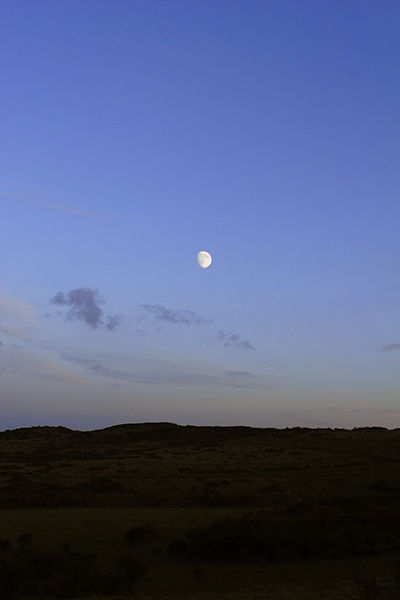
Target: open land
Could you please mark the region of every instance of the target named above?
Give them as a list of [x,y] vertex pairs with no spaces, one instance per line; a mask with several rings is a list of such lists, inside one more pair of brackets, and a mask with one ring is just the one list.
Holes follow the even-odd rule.
[[75,431],[62,427],[32,427],[0,432],[0,598],[99,598],[187,600],[239,599],[304,600],[308,599],[393,600],[400,597],[400,429],[373,428],[337,429],[221,427],[179,426],[168,422],[119,425],[96,431]]

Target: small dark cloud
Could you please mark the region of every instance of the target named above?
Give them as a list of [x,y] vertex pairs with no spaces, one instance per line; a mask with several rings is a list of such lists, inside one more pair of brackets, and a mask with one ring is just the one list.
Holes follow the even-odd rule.
[[50,300],[52,304],[64,305],[69,303],[68,302],[64,293],[62,292],[57,292],[54,297]]
[[231,377],[234,378],[241,379],[251,377],[251,374],[247,371],[237,371],[233,370],[235,371],[226,371],[226,374]]
[[238,342],[237,346],[246,350],[255,350],[255,348],[249,341],[245,340]]
[[165,321],[173,323],[181,323],[186,325],[195,324],[209,324],[214,321],[198,315],[192,311],[184,309],[169,309],[162,305],[158,304],[143,304],[138,307],[150,315],[154,316],[155,320]]
[[380,349],[383,351],[389,351],[400,350],[400,343],[393,343],[385,345]]
[[247,340],[242,340],[239,335],[235,334],[228,334],[221,330],[217,331],[217,339],[223,343],[224,347],[234,347],[241,348],[245,350],[255,350],[255,347]]
[[0,341],[0,346],[4,346],[4,343]]
[[106,325],[107,329],[112,330],[119,326],[120,325],[122,321],[122,317],[119,315],[108,315],[107,318]]
[[83,321],[92,328],[96,328],[102,324],[102,319],[103,312],[99,306],[103,301],[97,290],[85,287],[71,290],[67,293],[59,292],[49,301],[53,304],[70,307],[66,314],[68,320],[79,320]]

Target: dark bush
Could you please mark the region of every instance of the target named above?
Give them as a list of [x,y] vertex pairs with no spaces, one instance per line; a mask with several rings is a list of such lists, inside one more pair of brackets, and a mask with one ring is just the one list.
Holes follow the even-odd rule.
[[33,539],[33,535],[30,531],[29,533],[21,534],[18,537],[16,541],[18,546],[21,548],[27,548],[31,546],[32,544]]
[[95,594],[100,594],[104,596],[131,593],[136,582],[141,576],[147,572],[147,566],[134,557],[127,555],[117,558],[108,564],[101,562],[96,555],[86,554],[71,551],[66,544],[60,551],[49,553],[35,553],[31,549],[0,551],[0,600],[28,597],[43,598],[47,597],[62,598],[84,597]]
[[209,561],[222,560],[227,560],[242,561],[254,557],[263,555],[266,549],[267,541],[266,536],[263,536],[260,530],[253,527],[250,520],[244,519],[224,518],[210,526],[194,529],[187,533],[189,553],[198,558]]
[[250,513],[237,517],[224,518],[208,526],[191,530],[187,534],[189,555],[203,560],[214,561],[222,560],[235,561],[244,561],[259,557],[269,561],[321,558],[343,558],[349,556],[380,554],[397,549],[400,545],[399,533],[399,523],[396,530],[394,521],[387,523],[383,521],[381,516],[349,514],[341,515],[329,510],[312,512],[299,510],[276,513],[261,511],[257,513]]
[[148,568],[146,564],[139,559],[128,554],[121,556],[117,562],[117,569],[118,593],[131,593],[135,584],[139,578],[148,572]]
[[378,491],[392,492],[396,492],[399,493],[400,491],[400,481],[396,481],[394,480],[390,481],[378,480],[369,484],[367,488]]
[[0,552],[0,599],[5,600],[18,597],[23,587],[24,582],[30,580],[33,574],[28,557],[19,553],[10,549]]
[[160,538],[160,532],[154,527],[148,524],[145,525],[133,527],[126,532],[125,536],[125,540],[129,541],[129,542],[134,544],[139,543],[146,543],[155,541]]
[[9,550],[12,548],[12,545],[9,539],[7,538],[0,538],[0,551],[4,551]]
[[180,538],[175,539],[169,543],[168,548],[167,548],[169,553],[174,554],[181,554],[185,553],[187,549],[187,545],[186,541]]
[[75,553],[67,550],[57,552],[32,556],[32,564],[34,568],[35,576],[35,580],[32,584],[32,595],[40,596],[45,595],[52,595],[58,597],[71,597],[81,595],[85,596],[97,591],[101,591],[103,579],[103,575],[97,564],[96,556],[79,553]]
[[5,600],[11,599],[16,597],[20,589],[20,583],[21,583],[18,565],[16,562],[9,558],[1,557],[0,562],[0,597]]
[[382,600],[387,597],[384,593],[382,587],[378,583],[375,577],[371,576],[363,576],[365,577],[357,576],[355,582],[355,593],[352,597],[356,600]]

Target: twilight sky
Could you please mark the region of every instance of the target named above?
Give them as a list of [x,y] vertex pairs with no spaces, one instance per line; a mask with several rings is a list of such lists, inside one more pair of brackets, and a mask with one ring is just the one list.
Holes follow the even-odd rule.
[[[400,202],[399,198],[400,102],[400,3],[396,0],[136,0],[4,0],[1,11],[1,138],[2,270],[0,299],[1,429],[41,424],[57,424],[84,429],[137,421],[170,421],[186,424],[241,424],[265,426],[400,426]],[[198,250],[208,250],[214,258],[210,269],[200,269],[196,259]]]

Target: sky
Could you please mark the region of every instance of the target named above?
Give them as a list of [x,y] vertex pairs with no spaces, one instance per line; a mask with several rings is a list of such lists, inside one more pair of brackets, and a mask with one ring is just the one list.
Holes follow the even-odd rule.
[[[166,421],[180,424],[333,427],[377,426],[400,427],[400,206],[399,194],[400,107],[400,3],[396,0],[105,0],[3,0],[1,11],[0,173],[1,181],[0,386],[1,402],[0,429],[49,424],[89,430],[123,422]],[[208,269],[199,268],[197,252],[210,251],[213,261]]]

